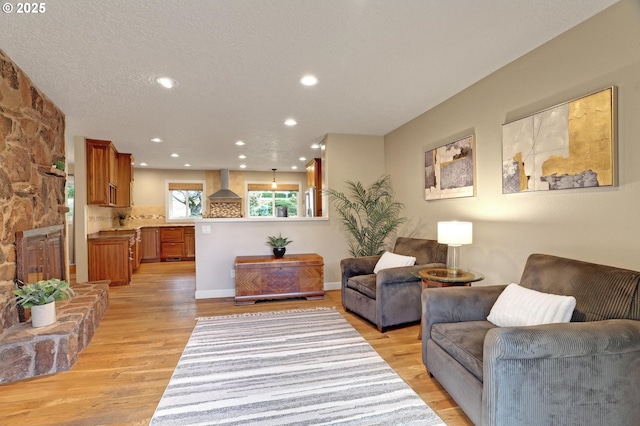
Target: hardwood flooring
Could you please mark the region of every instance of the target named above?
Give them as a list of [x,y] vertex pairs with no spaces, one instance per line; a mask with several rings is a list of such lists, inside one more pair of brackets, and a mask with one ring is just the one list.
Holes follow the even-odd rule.
[[416,339],[419,325],[395,329],[382,334],[371,324],[350,313],[345,313],[341,305],[340,291],[329,291],[322,301],[297,300],[259,302],[249,306],[235,306],[232,298],[195,300],[195,262],[143,263],[134,276],[131,286],[114,287],[110,288],[110,306],[89,346],[82,351],[77,362],[70,371],[8,384],[0,385],[0,424],[61,425],[145,425],[149,422],[192,331],[197,317],[257,311],[265,311],[320,307],[335,307],[365,338],[391,366],[443,419],[449,425],[473,425],[435,379],[429,378],[421,361],[421,342]]

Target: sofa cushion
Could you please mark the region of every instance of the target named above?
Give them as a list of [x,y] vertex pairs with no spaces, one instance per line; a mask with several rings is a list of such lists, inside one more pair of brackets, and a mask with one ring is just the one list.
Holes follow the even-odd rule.
[[569,322],[576,304],[576,299],[572,296],[565,296],[545,293],[526,288],[513,283],[508,285],[495,302],[488,316],[487,320],[498,326],[504,327],[536,325],[554,323],[564,323]]
[[489,330],[497,327],[489,321],[469,321],[467,322],[444,323],[434,324],[431,330],[431,339],[453,358],[461,364],[479,380],[483,381],[483,349],[485,336]]
[[377,298],[376,297],[376,274],[370,274],[364,275],[356,276],[349,278],[347,282],[347,287],[357,291],[362,294],[373,299]]
[[381,270],[390,268],[407,266],[411,266],[415,264],[416,258],[413,256],[409,256],[401,255],[389,252],[385,252],[380,258],[376,264],[373,272],[376,274]]

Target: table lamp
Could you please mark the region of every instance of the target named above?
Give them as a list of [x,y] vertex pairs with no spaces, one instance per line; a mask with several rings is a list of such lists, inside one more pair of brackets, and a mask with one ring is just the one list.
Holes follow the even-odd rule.
[[438,243],[444,244],[448,244],[447,265],[448,273],[455,275],[461,274],[460,263],[460,246],[464,244],[472,244],[472,223],[470,222],[446,221],[448,222],[438,222],[437,239]]

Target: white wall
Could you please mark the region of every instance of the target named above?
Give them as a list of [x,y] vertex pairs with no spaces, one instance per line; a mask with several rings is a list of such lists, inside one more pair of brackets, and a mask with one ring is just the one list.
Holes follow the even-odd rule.
[[[463,265],[484,273],[487,277],[483,284],[518,282],[528,254],[540,252],[640,270],[640,169],[637,165],[640,152],[640,1],[624,0],[510,64],[385,136],[385,168],[393,179],[399,200],[407,205],[406,214],[423,223],[428,237],[437,238],[435,223],[441,220],[471,220],[474,224],[474,244],[463,248]],[[501,124],[612,85],[618,86],[618,108],[619,186],[614,188],[581,189],[502,195]],[[423,193],[424,183],[423,170],[424,152],[468,134],[476,136],[476,197],[425,202]]]

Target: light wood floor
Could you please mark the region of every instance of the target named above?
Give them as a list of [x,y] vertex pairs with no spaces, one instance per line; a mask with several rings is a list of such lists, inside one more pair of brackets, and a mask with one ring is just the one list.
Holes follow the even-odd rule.
[[141,264],[130,286],[110,288],[110,306],[91,343],[84,350],[71,370],[59,374],[0,385],[0,424],[61,425],[146,425],[150,420],[190,335],[197,317],[256,311],[281,310],[320,307],[335,307],[352,324],[411,387],[439,414],[448,425],[473,425],[465,415],[434,379],[429,378],[421,361],[421,344],[417,339],[418,325],[392,330],[382,334],[372,325],[356,316],[345,312],[341,305],[340,291],[329,291],[323,301],[300,300],[259,302],[251,306],[235,306],[232,298],[195,300],[195,262]]

